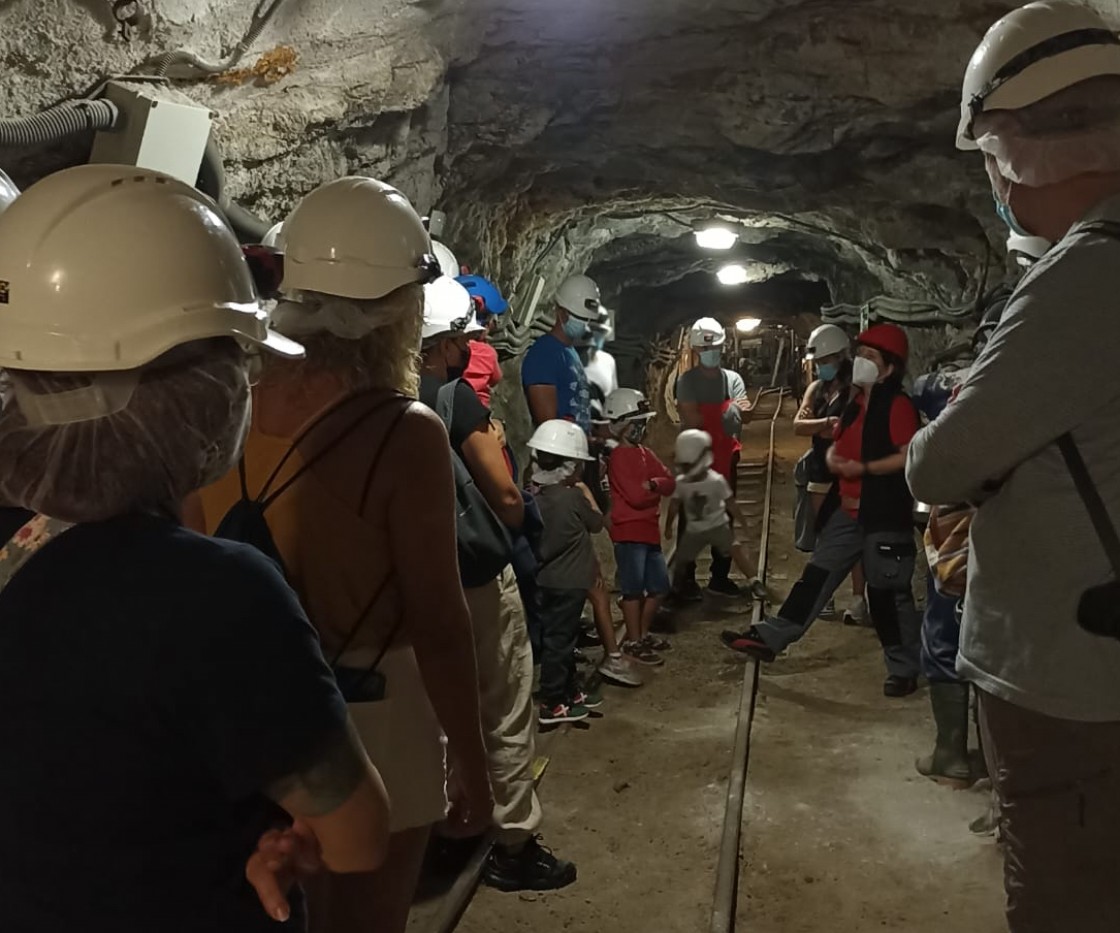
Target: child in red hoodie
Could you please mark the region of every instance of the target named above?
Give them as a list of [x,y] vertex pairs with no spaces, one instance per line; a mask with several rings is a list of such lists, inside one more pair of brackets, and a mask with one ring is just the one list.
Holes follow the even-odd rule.
[[640,444],[652,412],[643,394],[635,389],[617,389],[607,397],[604,411],[618,445],[610,455],[608,471],[611,498],[610,533],[614,546],[627,636],[620,651],[633,661],[653,666],[664,663],[659,653],[670,647],[669,643],[652,635],[650,629],[657,610],[670,589],[670,580],[661,547],[660,500],[674,492],[676,483],[672,474],[651,450]]

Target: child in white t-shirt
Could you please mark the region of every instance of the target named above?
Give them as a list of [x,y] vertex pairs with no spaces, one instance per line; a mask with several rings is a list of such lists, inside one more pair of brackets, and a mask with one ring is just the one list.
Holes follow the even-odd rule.
[[672,538],[677,517],[682,510],[688,520],[671,560],[670,571],[675,584],[680,582],[679,575],[709,546],[729,556],[747,579],[749,591],[758,599],[767,599],[766,587],[758,576],[757,566],[745,543],[735,541],[729,515],[735,518],[736,528],[745,529],[746,522],[727,480],[712,468],[712,438],[707,432],[691,429],[681,432],[676,441],[676,463],[679,471],[667,518],[666,535]]

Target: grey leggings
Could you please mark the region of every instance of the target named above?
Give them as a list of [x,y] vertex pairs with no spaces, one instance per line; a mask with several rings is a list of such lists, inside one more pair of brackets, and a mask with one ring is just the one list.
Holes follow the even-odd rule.
[[868,608],[883,650],[888,674],[916,678],[919,673],[921,618],[914,601],[912,587],[916,550],[913,530],[867,533],[848,513],[838,510],[829,520],[819,534],[809,563],[778,613],[760,623],[756,628],[768,646],[778,653],[803,636],[856,564],[862,559],[867,581]]

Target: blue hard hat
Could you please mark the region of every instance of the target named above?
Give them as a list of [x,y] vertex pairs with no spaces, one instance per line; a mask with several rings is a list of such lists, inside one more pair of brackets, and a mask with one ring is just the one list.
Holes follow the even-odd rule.
[[457,281],[474,297],[481,299],[484,311],[491,314],[498,315],[505,313],[508,309],[509,305],[496,285],[485,277],[476,275],[464,275],[457,277]]

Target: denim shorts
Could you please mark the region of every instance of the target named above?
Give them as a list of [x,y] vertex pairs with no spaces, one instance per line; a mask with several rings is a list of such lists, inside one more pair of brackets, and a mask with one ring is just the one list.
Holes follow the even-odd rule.
[[671,587],[666,563],[660,545],[633,542],[616,542],[614,546],[617,568],[617,582],[623,598],[637,598],[645,595],[654,596],[666,595]]

